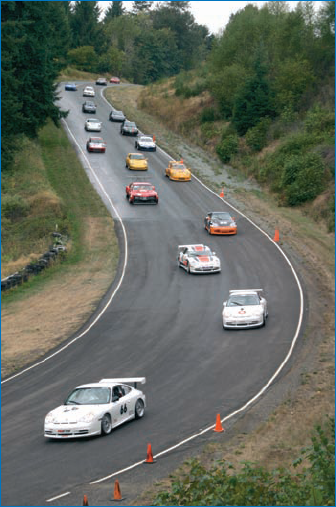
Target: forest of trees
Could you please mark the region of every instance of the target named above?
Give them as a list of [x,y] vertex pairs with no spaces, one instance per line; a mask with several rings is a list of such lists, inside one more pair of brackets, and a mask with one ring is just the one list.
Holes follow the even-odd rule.
[[[271,122],[278,117],[292,119],[301,112],[309,109],[314,101],[318,101],[324,112],[316,112],[314,120],[333,125],[334,106],[328,115],[324,114],[334,99],[335,2],[325,1],[317,13],[312,2],[299,2],[292,11],[286,1],[266,2],[261,9],[251,3],[231,16],[221,35],[213,36],[205,26],[196,23],[188,1],[159,2],[133,1],[131,10],[127,12],[122,1],[109,2],[103,13],[98,2],[90,1],[61,2],[3,1],[1,5],[2,23],[2,169],[9,166],[21,135],[33,137],[50,117],[57,124],[59,118],[66,114],[57,107],[55,83],[62,68],[69,67],[98,74],[117,75],[137,84],[148,84],[169,76],[178,75],[176,93],[186,97],[207,90],[215,100],[213,110],[204,112],[204,118],[228,120],[231,124],[226,130],[217,151],[223,162],[227,162],[237,148],[238,137],[245,136],[247,144],[256,149],[262,148]],[[188,71],[192,69],[205,69],[201,81],[193,88],[188,80]],[[313,156],[310,161],[320,175],[322,168]],[[291,180],[293,168],[289,167],[285,178]]]

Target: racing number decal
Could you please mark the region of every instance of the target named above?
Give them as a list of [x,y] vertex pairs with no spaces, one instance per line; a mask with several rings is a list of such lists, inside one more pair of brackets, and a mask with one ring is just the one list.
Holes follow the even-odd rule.
[[127,411],[127,407],[126,403],[123,405],[121,405],[120,412],[120,414],[126,413]]

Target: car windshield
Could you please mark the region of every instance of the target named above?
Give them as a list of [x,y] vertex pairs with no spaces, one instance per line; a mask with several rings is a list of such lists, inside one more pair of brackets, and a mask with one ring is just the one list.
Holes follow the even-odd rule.
[[185,170],[186,168],[186,166],[184,164],[180,163],[176,163],[172,164],[172,169]]
[[88,119],[87,121],[91,123],[99,123],[101,122],[97,119]]
[[85,387],[81,388],[77,388],[70,393],[66,400],[64,404],[67,405],[82,405],[105,404],[110,403],[111,396],[111,392],[109,387]]
[[93,88],[91,87],[86,87],[85,90],[88,91],[93,91]]
[[216,213],[218,212],[214,213],[213,213],[211,218],[215,221],[216,220],[233,220],[228,212],[222,212]]
[[140,160],[144,160],[145,158],[143,154],[131,154],[130,157],[130,159]]
[[208,256],[212,253],[207,250],[199,250],[197,251],[188,251],[188,255],[196,257],[199,256]]
[[257,294],[237,294],[229,297],[227,304],[228,307],[237,306],[247,306],[260,305],[260,300]]
[[103,144],[104,142],[105,141],[101,138],[92,138],[91,137],[90,142],[97,144]]
[[95,106],[95,104],[94,103],[90,101],[87,101],[86,100],[85,105],[90,106]]
[[141,137],[140,140],[142,142],[153,142],[153,139],[149,137]]
[[136,127],[136,124],[133,122],[125,122],[125,126],[128,127]]
[[112,114],[116,116],[124,116],[123,112],[121,111],[113,111]]
[[144,190],[148,191],[153,189],[153,187],[149,185],[136,185],[132,187],[134,188],[132,189],[137,190]]

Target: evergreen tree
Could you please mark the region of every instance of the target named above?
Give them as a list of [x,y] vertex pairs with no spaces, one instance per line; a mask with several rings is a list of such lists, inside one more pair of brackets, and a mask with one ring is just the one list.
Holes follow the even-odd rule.
[[60,118],[65,115],[55,104],[57,97],[55,82],[60,71],[64,65],[69,41],[69,28],[63,2],[18,2],[6,1],[1,3],[2,30],[1,34],[2,102],[2,125],[7,125],[2,130],[2,154],[5,167],[9,164],[14,150],[17,136],[24,134],[32,138],[36,136],[38,131],[50,117],[57,125]]
[[136,14],[140,13],[141,12],[146,12],[150,11],[151,7],[152,7],[153,1],[146,1],[140,0],[138,1],[133,1],[132,4],[132,12]]
[[264,66],[259,56],[255,64],[255,73],[248,79],[243,87],[238,91],[234,102],[232,123],[240,136],[245,135],[248,130],[258,124],[262,118],[269,117],[273,117],[275,114],[271,98],[271,93],[268,81],[266,77],[266,71]]
[[104,38],[99,26],[99,19],[101,12],[97,1],[75,1],[73,7],[71,16],[72,40],[73,38],[72,45],[75,49],[82,46],[93,46],[97,52],[100,52],[104,43]]
[[104,21],[103,19],[104,24],[108,23],[110,20],[116,17],[123,15],[125,10],[123,6],[123,2],[121,1],[112,1],[109,5],[108,9],[105,12]]

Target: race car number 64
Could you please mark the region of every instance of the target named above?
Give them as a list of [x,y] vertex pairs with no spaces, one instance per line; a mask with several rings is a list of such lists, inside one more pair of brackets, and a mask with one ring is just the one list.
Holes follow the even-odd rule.
[[120,410],[120,414],[126,413],[127,411],[127,406],[125,403],[124,407],[122,404]]

